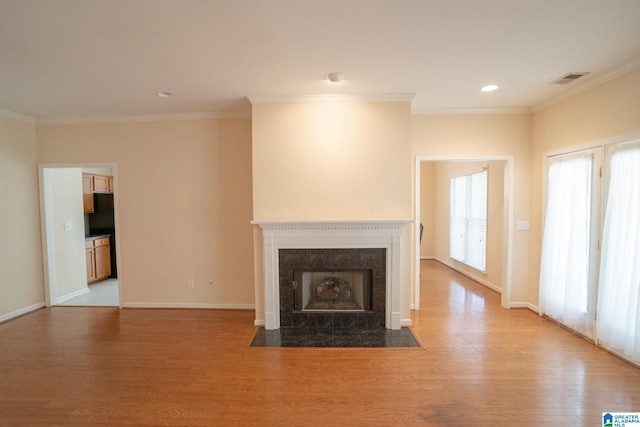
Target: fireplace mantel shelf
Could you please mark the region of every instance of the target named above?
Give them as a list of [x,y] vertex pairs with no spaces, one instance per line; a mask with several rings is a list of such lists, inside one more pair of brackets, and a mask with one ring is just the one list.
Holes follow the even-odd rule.
[[264,245],[264,253],[265,329],[280,329],[280,323],[278,253],[279,249],[296,248],[301,249],[310,248],[386,248],[386,269],[387,273],[386,286],[386,316],[385,324],[388,329],[401,329],[400,301],[402,229],[414,220],[408,219],[377,220],[317,220],[261,221],[255,220],[250,223],[261,226]]

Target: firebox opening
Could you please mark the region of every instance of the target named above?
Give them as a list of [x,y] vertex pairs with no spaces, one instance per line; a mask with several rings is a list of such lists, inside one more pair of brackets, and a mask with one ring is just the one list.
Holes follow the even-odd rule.
[[294,278],[295,310],[304,312],[311,311],[371,312],[371,304],[372,270],[334,270],[328,271],[306,270],[294,270]]

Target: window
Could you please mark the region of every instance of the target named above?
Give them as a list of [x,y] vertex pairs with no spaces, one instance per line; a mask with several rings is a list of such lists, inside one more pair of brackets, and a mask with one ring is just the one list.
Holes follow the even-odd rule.
[[[546,208],[541,259],[539,307],[541,313],[551,317],[594,340],[599,344],[636,363],[640,363],[640,253],[640,141],[612,144],[593,149],[548,158],[546,194]],[[604,204],[600,202],[601,187],[604,191]],[[600,168],[603,153],[605,162]],[[600,177],[605,181],[600,185]]]
[[487,172],[486,168],[480,171],[450,178],[450,223],[449,256],[454,259],[484,272],[486,268],[487,203]]
[[600,267],[597,327],[599,343],[613,351],[619,353],[635,362],[640,364],[640,261],[640,195],[640,142],[627,143],[607,147],[607,171],[608,181],[602,242],[602,255]]
[[553,157],[548,160],[546,212],[544,224],[540,277],[540,297],[539,306],[542,313],[591,338],[593,332],[594,312],[589,305],[589,300],[593,292],[593,270],[594,252],[593,235],[594,235],[592,214],[594,181],[596,176],[594,164],[597,154],[595,150],[587,150],[565,155]]

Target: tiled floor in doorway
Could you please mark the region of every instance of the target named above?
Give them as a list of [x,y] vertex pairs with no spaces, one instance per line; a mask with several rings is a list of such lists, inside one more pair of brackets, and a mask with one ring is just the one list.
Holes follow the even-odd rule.
[[118,287],[117,279],[108,279],[88,286],[89,292],[58,304],[58,306],[119,306]]

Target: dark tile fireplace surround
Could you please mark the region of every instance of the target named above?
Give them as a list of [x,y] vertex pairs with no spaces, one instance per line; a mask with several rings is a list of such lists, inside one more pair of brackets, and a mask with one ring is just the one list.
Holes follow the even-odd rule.
[[[386,280],[386,248],[359,248],[357,249],[282,249],[278,251],[279,261],[280,326],[284,328],[298,328],[351,329],[355,328],[367,330],[385,329]],[[303,311],[296,307],[294,283],[296,272],[301,270],[310,271],[326,271],[369,270],[371,274],[371,309],[362,311]]]

